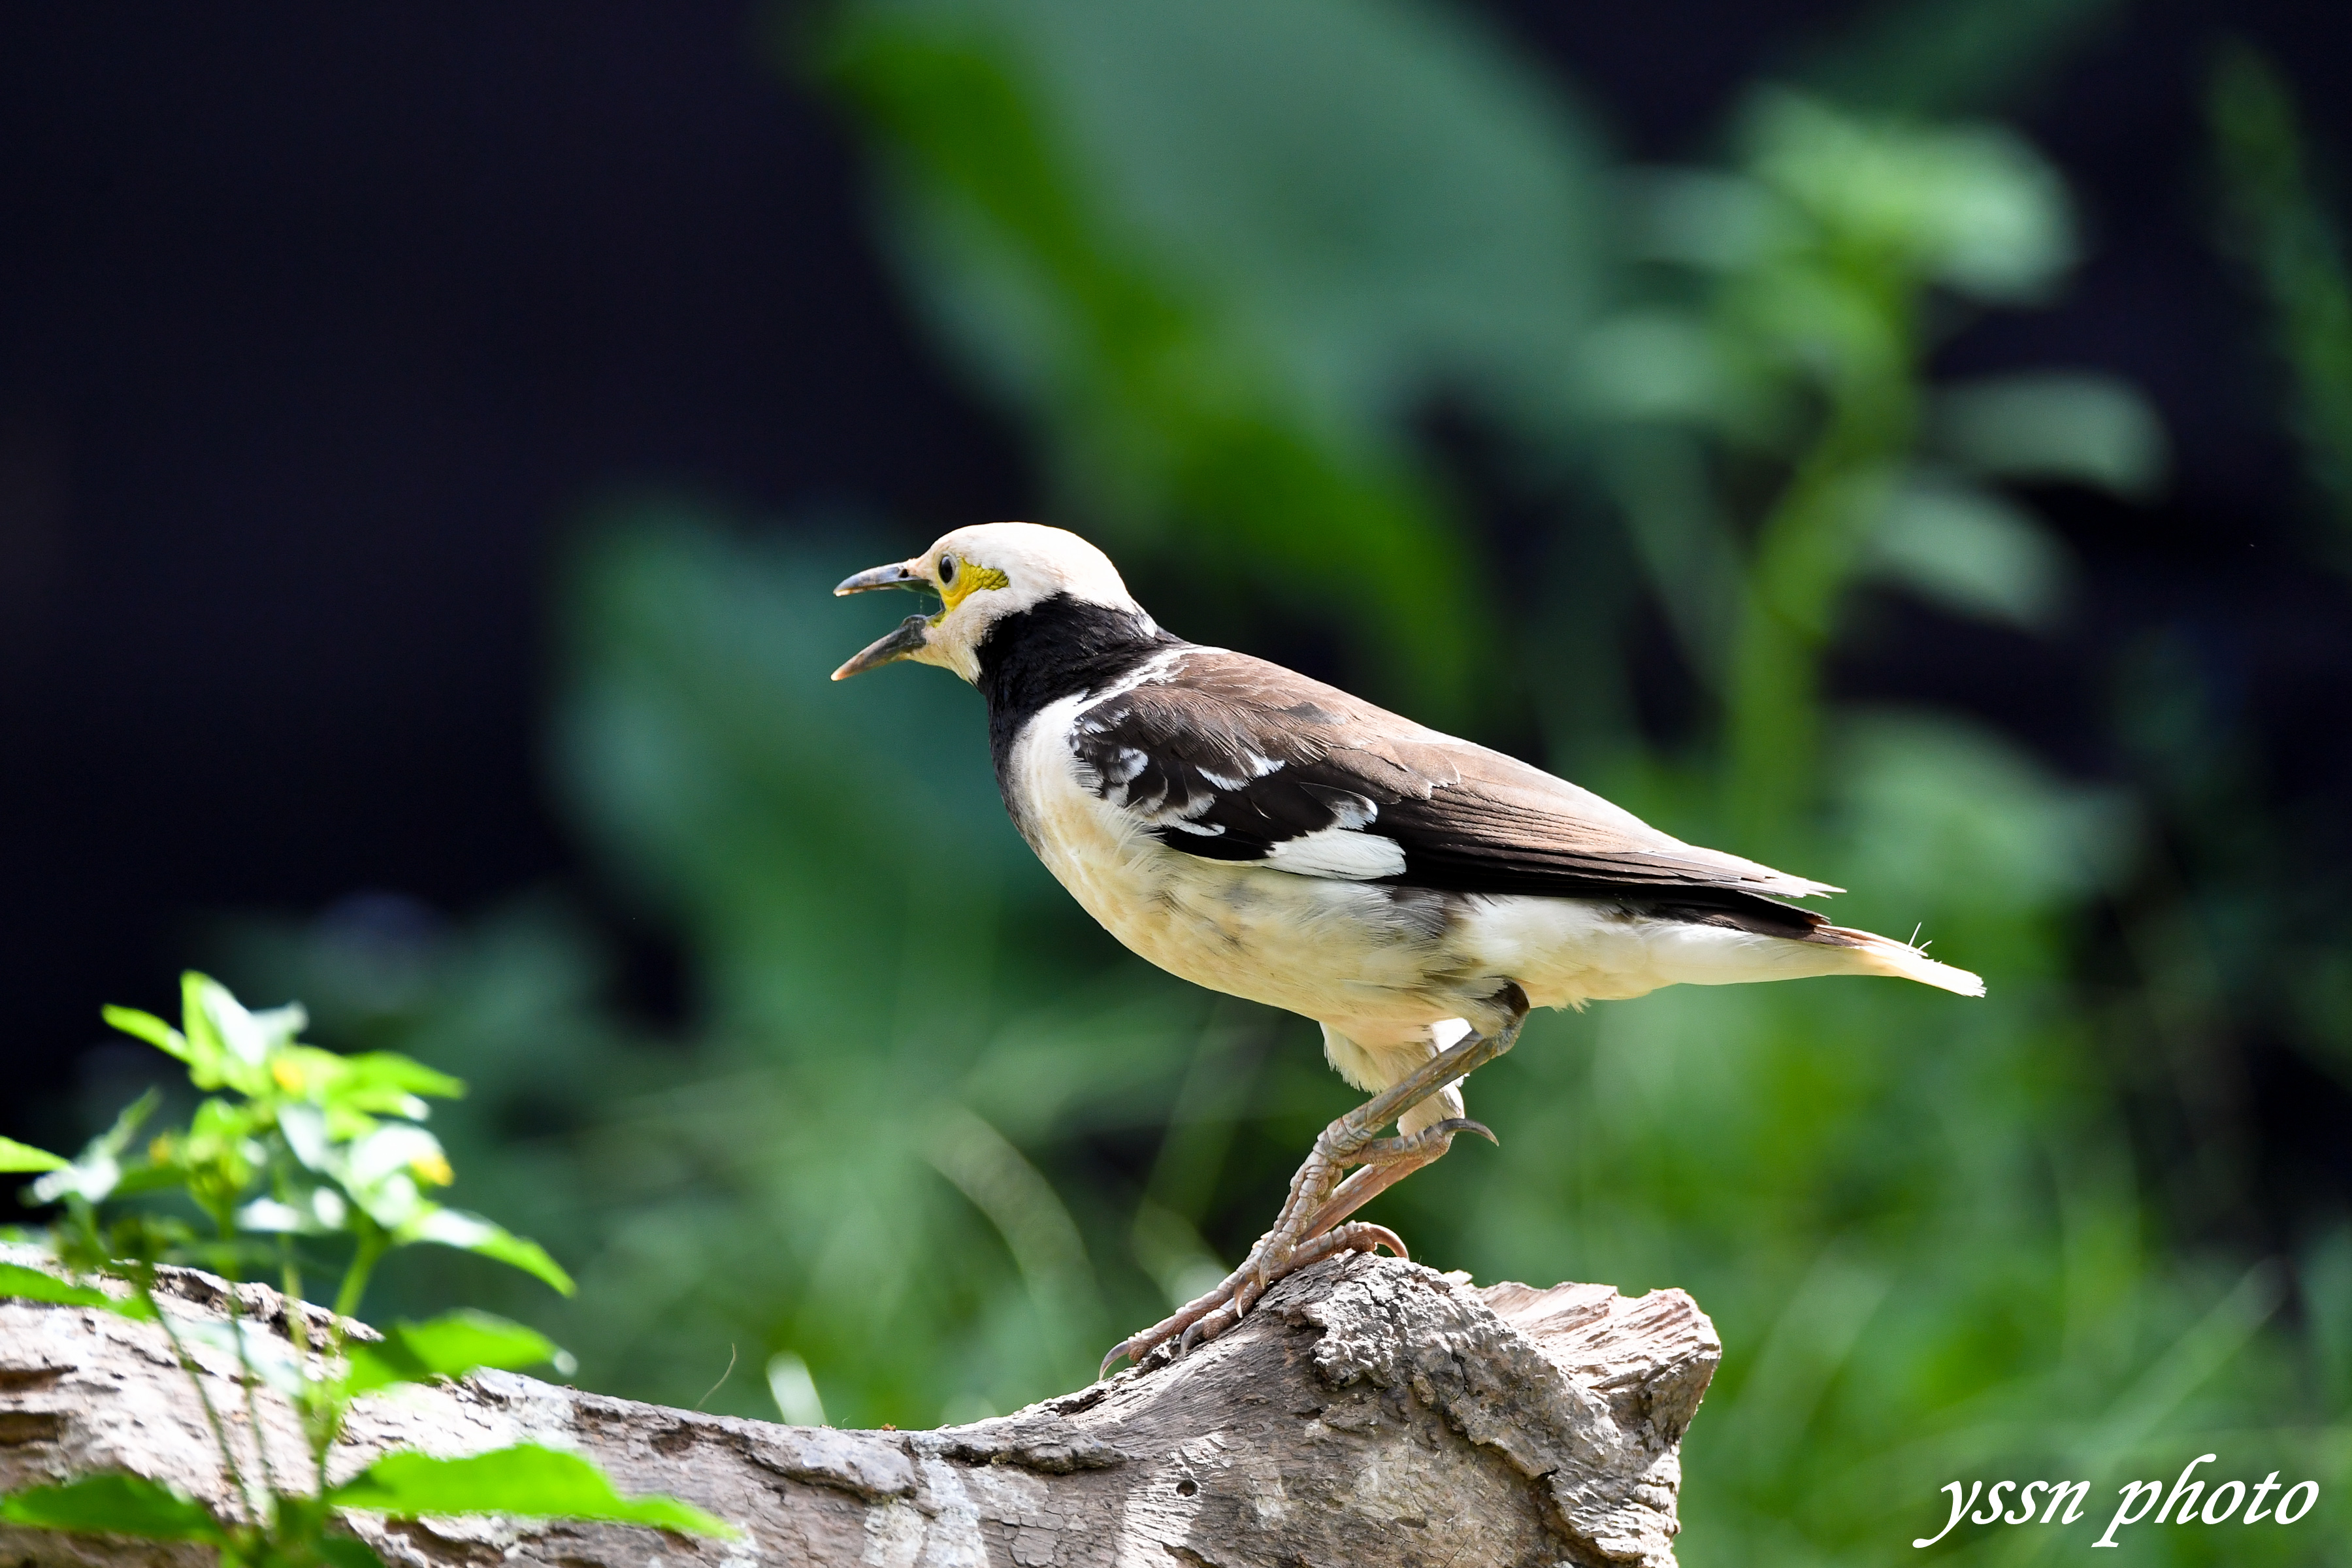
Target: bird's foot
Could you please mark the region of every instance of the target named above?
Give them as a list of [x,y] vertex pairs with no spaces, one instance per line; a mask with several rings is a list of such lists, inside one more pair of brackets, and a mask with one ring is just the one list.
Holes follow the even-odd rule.
[[1398,1258],[1411,1256],[1402,1240],[1385,1227],[1347,1218],[1373,1196],[1445,1153],[1458,1132],[1472,1130],[1496,1142],[1493,1131],[1475,1121],[1455,1117],[1412,1133],[1367,1142],[1336,1153],[1325,1147],[1330,1128],[1300,1175],[1318,1173],[1318,1159],[1323,1160],[1333,1177],[1343,1165],[1358,1166],[1343,1181],[1294,1181],[1293,1195],[1275,1230],[1261,1239],[1249,1258],[1220,1289],[1226,1296],[1182,1331],[1175,1351],[1179,1356],[1234,1328],[1276,1281],[1339,1252],[1386,1247]]
[[1223,1300],[1183,1330],[1174,1350],[1178,1358],[1237,1325],[1271,1286],[1289,1275],[1342,1251],[1370,1251],[1385,1247],[1397,1258],[1410,1258],[1402,1239],[1383,1226],[1365,1222],[1348,1222],[1285,1247],[1272,1248],[1261,1261],[1256,1252],[1232,1279],[1234,1287]]
[[1119,1342],[1104,1357],[1100,1375],[1107,1377],[1118,1360],[1129,1357],[1139,1367],[1157,1350],[1174,1342],[1176,1356],[1231,1329],[1275,1281],[1343,1250],[1370,1251],[1384,1246],[1398,1257],[1409,1256],[1403,1241],[1383,1226],[1360,1222],[1338,1226],[1312,1237],[1286,1242],[1271,1231],[1260,1239],[1248,1258],[1214,1288],[1165,1319]]
[[[1101,1365],[1102,1377],[1122,1357],[1140,1366],[1152,1352],[1173,1341],[1177,1357],[1232,1329],[1280,1279],[1343,1250],[1370,1251],[1384,1246],[1399,1258],[1410,1257],[1404,1242],[1386,1227],[1361,1222],[1345,1223],[1348,1215],[1389,1186],[1446,1152],[1457,1133],[1469,1131],[1496,1142],[1491,1130],[1465,1117],[1446,1120],[1413,1133],[1379,1140],[1370,1135],[1418,1100],[1391,1105],[1383,1121],[1369,1120],[1386,1095],[1328,1125],[1295,1177],[1276,1226],[1261,1237],[1247,1258],[1214,1289],[1111,1349]],[[1436,1078],[1426,1092],[1433,1093],[1461,1074]],[[1500,1047],[1507,1049],[1517,1024],[1502,1034]],[[1477,1059],[1499,1054],[1493,1041]]]
[[[1384,1139],[1362,1138],[1360,1124],[1343,1117],[1328,1127],[1291,1184],[1291,1192],[1275,1227],[1261,1237],[1245,1261],[1209,1292],[1110,1350],[1103,1363],[1103,1375],[1122,1356],[1141,1363],[1152,1352],[1174,1340],[1178,1357],[1232,1329],[1276,1281],[1340,1251],[1387,1248],[1398,1258],[1410,1257],[1403,1240],[1384,1227],[1366,1223],[1342,1223],[1349,1214],[1390,1185],[1445,1153],[1457,1132],[1474,1131],[1493,1142],[1492,1131],[1468,1119],[1450,1119],[1412,1134]],[[1340,1172],[1358,1167],[1342,1181]]]

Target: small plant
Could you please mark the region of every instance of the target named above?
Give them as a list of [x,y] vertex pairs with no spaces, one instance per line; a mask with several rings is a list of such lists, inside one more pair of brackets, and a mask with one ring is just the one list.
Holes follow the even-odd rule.
[[[629,1522],[708,1534],[733,1533],[724,1522],[672,1498],[621,1498],[598,1467],[578,1456],[527,1443],[457,1459],[394,1451],[340,1483],[330,1480],[329,1460],[353,1399],[393,1385],[549,1363],[568,1371],[569,1357],[532,1329],[472,1310],[392,1327],[379,1341],[347,1337],[343,1325],[386,1253],[422,1241],[455,1247],[511,1264],[569,1295],[573,1282],[538,1245],[426,1195],[453,1179],[439,1142],[424,1126],[427,1098],[462,1095],[462,1083],[395,1052],[343,1056],[299,1042],[308,1019],[298,1006],[250,1012],[219,984],[194,972],[184,976],[181,1027],[142,1012],[108,1007],[107,1022],[181,1060],[204,1098],[186,1126],[133,1146],[160,1097],[150,1089],[73,1161],[0,1138],[0,1172],[40,1173],[26,1197],[64,1211],[47,1230],[16,1233],[46,1248],[58,1272],[0,1261],[0,1296],[94,1307],[158,1325],[197,1392],[234,1500],[218,1514],[170,1485],[130,1475],[104,1474],[0,1497],[0,1522],[213,1545],[224,1568],[382,1568],[364,1542],[334,1528],[341,1511],[358,1508],[394,1518],[484,1513]],[[226,1291],[226,1323],[176,1320],[157,1303],[157,1267],[189,1262],[237,1282],[252,1265],[274,1268],[289,1303],[303,1299],[303,1271],[325,1243],[342,1254],[335,1309],[316,1339],[306,1313],[288,1311],[286,1341],[245,1319],[237,1290]],[[250,1442],[247,1464],[232,1435],[239,1412],[219,1408],[191,1350],[195,1345],[234,1355]],[[308,1443],[298,1470],[270,1450],[258,1404],[264,1386],[282,1396],[299,1415]],[[172,1212],[174,1193],[194,1208],[200,1224]]]

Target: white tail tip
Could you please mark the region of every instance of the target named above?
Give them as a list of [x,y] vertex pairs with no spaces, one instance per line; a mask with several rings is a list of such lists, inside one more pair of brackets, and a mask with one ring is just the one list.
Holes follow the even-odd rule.
[[1935,961],[1909,943],[1864,931],[1833,928],[1838,937],[1848,940],[1864,972],[1907,979],[1961,995],[1979,998],[1987,993],[1984,980],[1976,973]]

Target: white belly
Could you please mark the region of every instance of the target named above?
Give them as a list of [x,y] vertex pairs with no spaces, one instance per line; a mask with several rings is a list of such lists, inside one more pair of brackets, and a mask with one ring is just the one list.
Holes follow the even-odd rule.
[[1198,984],[1339,1026],[1410,1028],[1460,1013],[1444,975],[1448,963],[1443,941],[1398,919],[1385,889],[1189,857],[1145,838],[1115,859],[1104,858],[1102,838],[1081,849],[1066,838],[1044,857],[1048,867],[1087,910],[1132,950],[1162,968]]

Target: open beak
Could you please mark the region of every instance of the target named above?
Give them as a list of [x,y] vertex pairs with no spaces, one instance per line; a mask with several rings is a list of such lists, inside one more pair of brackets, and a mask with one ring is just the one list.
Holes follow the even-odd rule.
[[833,672],[831,679],[838,681],[887,663],[906,658],[921,649],[928,640],[929,622],[927,617],[918,615],[908,616],[900,626],[852,658]]
[[[834,671],[831,679],[836,682],[877,667],[906,658],[922,648],[928,640],[929,620],[917,614],[909,616],[898,627],[857,654]],[[845,579],[833,592],[839,596],[885,588],[900,588],[929,592],[933,587],[929,579],[904,562],[869,569]]]
[[842,582],[834,591],[835,597],[886,588],[929,590],[931,585],[927,578],[907,563],[896,563],[870,569],[855,574]]

